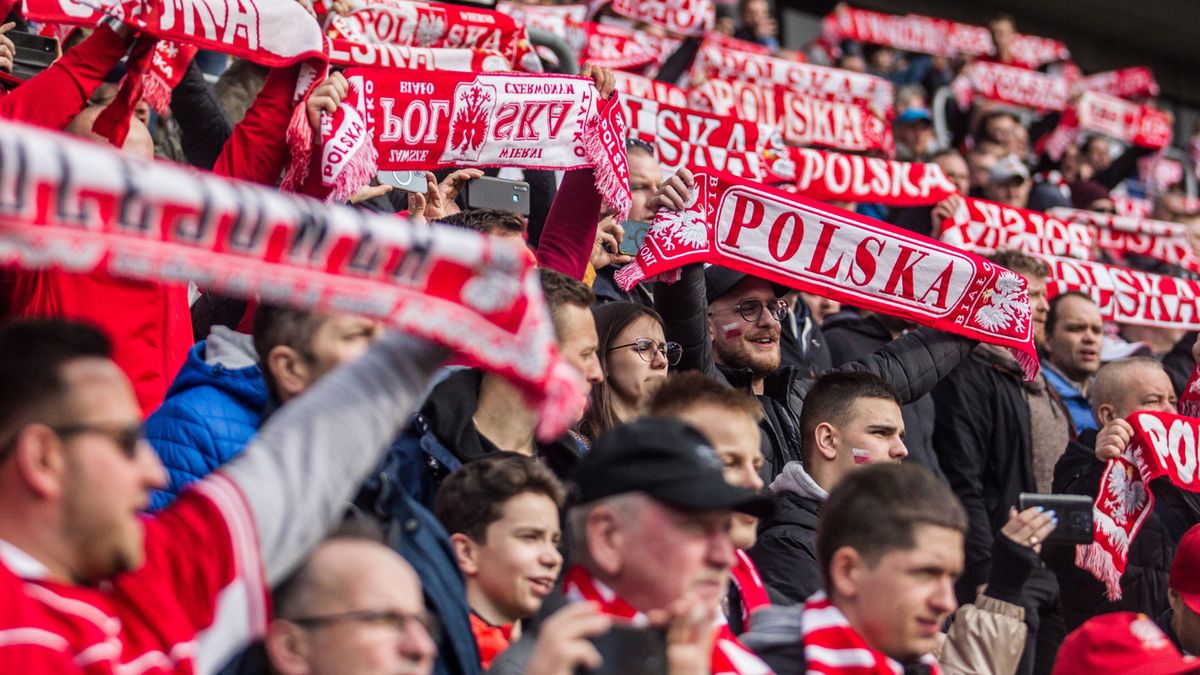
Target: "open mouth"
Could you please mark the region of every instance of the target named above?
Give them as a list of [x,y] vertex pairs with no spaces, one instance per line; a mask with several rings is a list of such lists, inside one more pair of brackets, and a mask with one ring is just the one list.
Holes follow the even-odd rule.
[[553,590],[554,580],[552,577],[540,577],[528,579],[531,589],[536,596],[541,597],[545,597]]

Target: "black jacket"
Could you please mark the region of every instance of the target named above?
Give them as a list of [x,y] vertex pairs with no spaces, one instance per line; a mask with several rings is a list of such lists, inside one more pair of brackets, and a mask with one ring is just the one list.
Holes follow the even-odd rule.
[[[872,372],[880,376],[894,388],[905,404],[927,393],[958,364],[974,345],[974,341],[924,327],[899,338],[883,349],[861,360],[845,364],[840,369]],[[682,269],[680,280],[674,284],[657,284],[654,291],[655,307],[664,319],[666,340],[681,343],[684,352],[678,370],[700,370],[736,388],[749,388],[753,377],[749,370],[724,368],[716,366],[707,324],[707,304],[702,266],[689,264]],[[764,381],[764,394],[758,398],[763,403],[765,415],[762,425],[768,442],[764,446],[764,479],[769,483],[788,461],[800,460],[799,418],[803,402],[813,379],[792,368],[782,367]]]
[[[861,316],[852,312],[842,312],[829,318],[822,327],[831,354],[833,365],[837,366],[866,357],[887,345],[892,339],[891,333],[879,318],[872,316]],[[902,412],[905,429],[905,444],[909,452],[908,460],[925,467],[944,479],[933,446],[933,434],[936,409],[931,395],[927,394],[902,407]]]
[[969,527],[965,543],[965,568],[957,587],[960,603],[968,602],[975,597],[975,589],[988,579],[993,538],[1007,520],[1009,507],[1017,504],[1020,492],[1037,492],[1032,463],[1033,456],[1029,407],[1024,394],[1021,374],[993,361],[983,350],[976,350],[933,390],[936,413],[933,440],[939,463],[947,479],[968,513]]
[[[1046,546],[1043,551],[1043,558],[1059,579],[1062,606],[1068,632],[1073,630],[1089,618],[1098,614],[1121,611],[1133,611],[1156,617],[1169,607],[1167,600],[1169,570],[1174,554],[1175,545],[1157,514],[1151,513],[1130,545],[1128,563],[1120,583],[1123,598],[1118,601],[1107,601],[1104,586],[1088,572],[1075,566],[1075,546]],[[1071,442],[1055,467],[1053,489],[1055,493],[1080,494],[1095,498],[1106,464],[1094,458],[1097,430],[1084,430],[1076,441]]]
[[783,320],[780,339],[781,365],[797,367],[798,371],[808,377],[814,377],[818,374],[830,370],[833,366],[828,341],[823,334],[822,327],[817,325],[803,300],[797,300],[788,316]]
[[819,517],[820,501],[791,492],[781,492],[776,494],[776,509],[773,517],[761,524],[756,544],[748,552],[766,585],[793,603],[801,603],[824,586],[817,557],[815,537]]

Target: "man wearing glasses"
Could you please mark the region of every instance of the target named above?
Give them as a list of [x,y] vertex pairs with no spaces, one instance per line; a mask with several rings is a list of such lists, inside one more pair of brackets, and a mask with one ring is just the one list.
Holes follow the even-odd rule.
[[[780,341],[783,322],[788,317],[788,304],[781,298],[788,290],[747,274],[716,266],[691,265],[682,268],[681,279],[674,284],[658,284],[654,292],[655,308],[663,318],[667,340],[678,342],[684,348],[679,370],[700,370],[734,387],[752,392],[763,406],[764,458],[762,477],[768,485],[789,461],[801,460],[800,413],[813,378],[793,366],[781,365]],[[875,353],[840,366],[838,370],[860,370],[877,374],[898,393],[905,405],[927,393],[959,363],[975,343],[971,340],[923,327],[898,338]],[[693,184],[692,175],[684,168],[661,185],[654,202],[679,211],[685,208]]]
[[395,333],[385,336],[361,359],[328,375],[303,396],[275,413],[241,455],[185,492],[171,506],[152,517],[142,516],[152,490],[166,486],[165,470],[140,433],[141,413],[129,379],[111,359],[111,344],[97,329],[70,321],[23,321],[0,328],[0,499],[0,673],[213,672],[246,643],[265,634],[268,605],[266,589],[280,582],[319,540],[409,416],[446,352],[424,341]]

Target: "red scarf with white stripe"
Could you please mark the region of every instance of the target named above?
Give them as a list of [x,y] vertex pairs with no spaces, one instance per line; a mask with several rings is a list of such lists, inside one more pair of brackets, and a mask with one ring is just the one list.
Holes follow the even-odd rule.
[[839,301],[1009,348],[1030,380],[1037,373],[1038,361],[1033,342],[1030,307],[1024,279],[977,256],[864,216],[724,173],[697,173],[690,202],[684,211],[660,210],[634,262],[620,269],[615,278],[624,290],[651,276],[670,282],[678,277],[679,266],[706,261]]
[[[802,633],[807,673],[823,675],[898,675],[904,671],[903,665],[870,646],[849,623],[845,616],[824,594],[819,592],[808,600],[805,604],[802,616]],[[920,661],[929,666],[931,675],[939,675],[940,669],[932,655],[921,656]]]
[[594,168],[597,190],[622,221],[631,206],[624,141],[625,129],[617,94],[601,101],[592,80],[583,77],[534,74],[484,74],[402,70],[350,69],[344,72],[350,88],[334,116],[323,116],[321,178],[336,200],[346,199],[368,183],[378,170],[431,169],[467,166],[483,167],[504,166],[543,169]]
[[[616,595],[615,591],[596,579],[583,567],[577,565],[568,570],[563,582],[563,593],[567,598],[577,601],[590,601],[599,607],[600,611],[609,616],[626,620],[635,626],[642,627],[648,625],[646,616]],[[712,646],[710,667],[712,675],[770,675],[771,669],[739,642],[729,629],[724,617],[718,613],[720,625],[714,627],[716,634]]]
[[[1176,487],[1193,492],[1200,492],[1200,456],[1196,453],[1200,440],[1200,420],[1191,417],[1144,411],[1131,414],[1127,419],[1134,430],[1134,437],[1121,456],[1108,462],[1094,505],[1095,540],[1092,544],[1076,546],[1076,564],[1091,573],[1104,584],[1110,600],[1121,599],[1120,578],[1126,567],[1129,547],[1146,519],[1153,510],[1154,497],[1148,483],[1158,478],[1167,477]],[[1196,394],[1189,385],[1188,392],[1194,400]],[[1200,384],[1193,379],[1191,385]]]

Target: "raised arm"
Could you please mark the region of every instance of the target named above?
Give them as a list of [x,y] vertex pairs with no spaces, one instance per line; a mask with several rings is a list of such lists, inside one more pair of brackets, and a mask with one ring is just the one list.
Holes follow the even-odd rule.
[[908,404],[927,394],[958,365],[976,344],[974,340],[925,327],[904,334],[877,351],[861,359],[844,364],[837,369],[870,372],[880,376],[894,388],[904,404]]
[[287,131],[294,106],[293,97],[297,78],[301,64],[273,69],[269,74],[261,91],[241,122],[234,127],[232,135],[225,144],[213,167],[213,173],[267,185],[276,185],[288,160]]
[[594,173],[592,169],[577,169],[565,173],[539,238],[536,254],[539,266],[554,270],[578,280],[583,279],[595,239],[601,208],[601,197],[595,187]]

